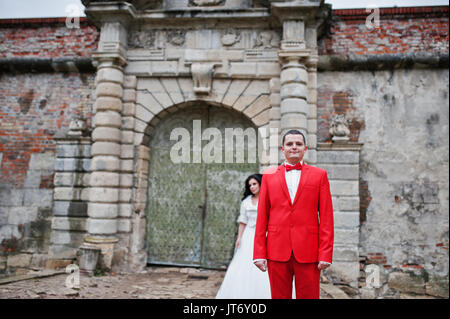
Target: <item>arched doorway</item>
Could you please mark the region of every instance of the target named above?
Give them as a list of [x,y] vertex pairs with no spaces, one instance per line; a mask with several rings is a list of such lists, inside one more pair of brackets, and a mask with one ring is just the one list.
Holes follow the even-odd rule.
[[[257,153],[257,131],[252,123],[238,112],[224,108],[200,103],[177,111],[163,118],[152,131],[150,142],[150,157],[147,218],[147,237],[148,263],[155,264],[194,266],[209,268],[223,268],[227,266],[234,252],[234,244],[238,226],[236,222],[243,193],[244,182],[248,175],[259,172],[258,156],[251,156]],[[200,123],[202,133],[209,127],[221,134],[201,140],[201,151],[211,151],[207,146],[221,137],[219,141],[222,146],[222,161],[218,163],[207,163],[193,146],[195,139],[200,137],[193,128]],[[171,132],[183,127],[190,137],[189,162],[173,163],[170,154],[175,144],[179,142],[180,138],[170,139]],[[235,145],[231,163],[229,155],[225,154],[225,142],[230,146],[230,140],[225,138],[226,129],[240,129],[246,132],[253,132],[255,136],[245,134],[245,147]],[[239,163],[240,158],[236,151],[239,147],[245,149],[244,162]],[[200,158],[200,162],[194,162]]]

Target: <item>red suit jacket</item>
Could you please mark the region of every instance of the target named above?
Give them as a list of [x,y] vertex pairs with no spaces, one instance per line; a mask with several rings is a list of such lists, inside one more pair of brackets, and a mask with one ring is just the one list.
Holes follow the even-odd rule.
[[321,261],[332,263],[332,257],[334,234],[332,201],[327,173],[322,169],[304,164],[302,170],[301,176],[294,202],[291,201],[285,178],[285,170],[284,165],[266,171],[263,175],[258,204],[257,221],[255,232],[254,249],[253,259],[266,259],[283,262],[289,260],[293,251],[297,263],[311,263]]

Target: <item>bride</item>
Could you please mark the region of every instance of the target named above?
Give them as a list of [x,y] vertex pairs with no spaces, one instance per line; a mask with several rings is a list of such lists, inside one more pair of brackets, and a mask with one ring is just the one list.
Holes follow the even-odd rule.
[[239,224],[238,234],[235,246],[235,253],[228,268],[221,286],[216,296],[217,299],[271,299],[269,278],[267,272],[260,271],[253,263],[253,249],[256,221],[258,201],[262,175],[260,174],[253,174],[246,179],[244,196],[241,203],[240,214],[237,221]]

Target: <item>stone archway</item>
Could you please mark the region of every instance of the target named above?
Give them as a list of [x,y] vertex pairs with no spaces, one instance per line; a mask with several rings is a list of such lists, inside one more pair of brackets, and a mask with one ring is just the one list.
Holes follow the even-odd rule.
[[[249,175],[259,172],[259,162],[257,154],[258,134],[253,123],[238,112],[202,102],[197,102],[193,105],[181,109],[162,118],[150,134],[149,149],[150,154],[148,180],[148,196],[146,212],[147,220],[147,254],[149,263],[156,264],[199,266],[206,268],[225,268],[232,258],[237,227],[236,219],[239,213],[240,202],[243,192],[244,181]],[[187,141],[187,148],[184,156],[179,157],[180,150],[177,146]],[[177,132],[186,133],[179,136]]]

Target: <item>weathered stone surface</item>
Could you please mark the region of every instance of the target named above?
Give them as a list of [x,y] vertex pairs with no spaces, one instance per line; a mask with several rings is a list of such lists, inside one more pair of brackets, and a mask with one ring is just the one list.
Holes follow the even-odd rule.
[[357,181],[349,181],[335,180],[331,180],[330,182],[330,186],[331,192],[333,196],[358,196],[359,192],[359,182]]
[[54,216],[61,216],[82,217],[86,217],[87,215],[87,202],[71,201],[56,201],[55,199],[54,203],[53,212]]
[[97,85],[96,90],[96,94],[98,97],[103,96],[101,97],[106,96],[120,98],[122,97],[123,91],[122,87],[120,84],[109,82],[102,82]]
[[281,90],[280,93],[282,100],[286,98],[301,98],[305,100],[306,100],[307,94],[307,87],[305,84],[295,83],[289,83],[281,86]]
[[32,153],[31,156],[28,168],[32,170],[53,170],[54,166],[55,156],[54,152],[47,152],[45,153]]
[[359,277],[360,267],[359,262],[334,261],[330,267],[325,271],[327,277],[336,278],[338,281],[350,284],[352,286],[357,286],[357,278]]
[[77,158],[90,157],[91,144],[66,144],[58,143],[58,145],[56,151],[56,156],[59,158]]
[[334,240],[336,244],[344,244],[357,245],[359,242],[359,232],[357,228],[353,228],[355,229],[335,229],[335,238]]
[[90,202],[88,206],[88,216],[94,218],[114,218],[118,216],[118,212],[119,208],[118,204],[114,203],[98,203]]
[[115,219],[99,219],[89,218],[87,222],[87,230],[89,234],[94,235],[108,235],[115,234],[117,231],[117,220]]
[[96,141],[92,146],[92,156],[105,155],[113,155],[118,156],[120,155],[121,147],[119,143],[115,142],[100,141]]
[[93,187],[98,187],[103,186],[110,187],[119,186],[119,180],[120,176],[119,173],[113,172],[101,172],[95,171],[90,174],[90,186]]
[[338,203],[340,212],[341,211],[359,211],[360,207],[360,201],[359,197],[339,197]]
[[445,298],[449,298],[449,281],[448,277],[444,276],[440,276],[432,275],[433,276],[429,276],[428,282],[426,284],[426,293],[429,295]]
[[98,83],[103,82],[115,82],[120,84],[123,82],[124,78],[123,74],[120,70],[112,68],[100,68],[97,73],[96,80]]
[[103,96],[99,96],[96,100],[94,105],[97,111],[110,111],[108,110],[119,112],[122,110],[122,101],[120,98],[116,97]]
[[359,153],[354,151],[322,151],[318,152],[318,163],[323,164],[358,164],[359,162]]
[[359,227],[360,222],[360,218],[359,211],[349,212],[336,212],[335,210],[334,215],[334,226],[337,228],[348,228],[353,229],[357,227]]
[[90,159],[80,158],[74,159],[76,158],[57,158],[55,162],[55,170],[58,171],[77,171],[81,172],[90,170],[90,165],[91,161]]
[[426,291],[425,286],[425,281],[424,277],[423,272],[416,273],[412,272],[391,272],[388,277],[388,282],[389,288],[394,289],[398,291],[408,293],[425,294]]
[[309,107],[306,101],[302,99],[286,98],[281,101],[280,106],[280,111],[283,116],[283,114],[292,113],[300,113],[306,115],[308,115]]
[[31,262],[32,254],[19,254],[15,255],[12,255],[8,256],[7,261],[7,267],[18,267],[25,268],[29,267]]
[[120,161],[118,157],[116,156],[94,156],[92,160],[92,171],[118,171],[120,167]]
[[97,112],[94,117],[94,122],[95,126],[108,126],[120,128],[121,126],[122,121],[121,116],[118,112],[112,111],[105,111],[101,112]]
[[99,141],[120,142],[120,129],[116,128],[108,127],[96,127],[92,133],[92,138],[94,142]]
[[107,203],[111,203],[118,202],[119,196],[119,190],[118,188],[98,187],[91,187],[89,190],[89,197],[91,202]]
[[301,82],[305,84],[307,83],[308,78],[308,74],[306,70],[307,69],[299,68],[287,68],[289,69],[282,70],[280,76],[280,81],[282,86],[287,83],[292,82]]
[[52,229],[57,230],[62,230],[81,231],[86,231],[86,222],[87,218],[69,217],[53,217],[52,222]]
[[356,164],[320,164],[320,167],[326,170],[328,175],[328,178],[334,180],[358,180],[359,176],[359,166]]
[[53,189],[26,189],[24,193],[24,197],[23,204],[26,206],[50,207],[52,206],[53,193]]
[[17,207],[10,207],[8,215],[5,215],[5,217],[8,217],[7,222],[8,224],[17,225],[22,224],[29,223],[33,221],[37,218],[38,212],[38,207],[28,207],[21,206]]

